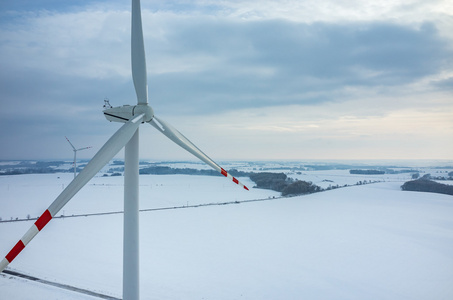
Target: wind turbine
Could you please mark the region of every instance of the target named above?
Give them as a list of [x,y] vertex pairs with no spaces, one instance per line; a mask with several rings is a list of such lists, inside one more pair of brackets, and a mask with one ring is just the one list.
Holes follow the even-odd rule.
[[83,147],[83,148],[76,149],[67,137],[65,135],[65,137],[73,149],[74,153],[74,163],[73,161],[74,169],[74,179],[76,176],[76,157],[77,151],[79,151],[87,149],[92,148],[91,146],[87,147]]
[[103,146],[77,176],[63,191],[16,244],[0,263],[0,273],[6,267],[82,187],[125,146],[124,197],[123,281],[123,300],[139,299],[139,181],[139,126],[143,123],[149,123],[171,140],[237,184],[247,190],[249,189],[228,173],[205,154],[182,134],[168,123],[155,116],[153,110],[148,104],[148,93],[145,54],[142,28],[140,0],[132,0],[131,56],[133,81],[137,96],[137,105],[127,105],[105,109],[103,112],[108,121],[125,123]]

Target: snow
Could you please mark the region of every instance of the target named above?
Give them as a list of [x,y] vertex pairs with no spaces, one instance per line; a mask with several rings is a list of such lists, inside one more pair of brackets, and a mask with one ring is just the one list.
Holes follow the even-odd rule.
[[[140,193],[141,209],[203,204],[267,198],[279,196],[278,192],[267,190],[251,189],[248,193],[223,177],[219,176],[167,175],[160,176],[155,175],[140,175]],[[69,173],[44,174],[0,176],[0,193],[2,197],[0,205],[0,216],[3,220],[26,218],[28,214],[32,218],[39,217],[43,212],[73,179],[73,174]],[[123,185],[124,177],[120,176],[107,177],[97,176],[90,181],[58,214],[68,216],[75,214],[82,214],[119,211],[123,210]],[[238,177],[239,180],[250,187],[255,185],[249,178]]]
[[[253,189],[248,193],[222,177],[171,175],[140,175],[141,209],[257,199],[267,199],[263,201],[227,205],[140,212],[141,299],[419,299],[453,299],[453,197],[446,195],[400,191],[400,187],[408,174],[398,174],[379,183],[353,186],[292,198],[268,199],[280,195],[274,191]],[[53,219],[9,266],[11,270],[121,298],[122,282],[122,214]],[[70,174],[56,174],[0,176],[0,216],[5,220],[18,217],[39,216],[72,179]],[[123,177],[96,177],[58,213],[67,215],[122,210]],[[0,278],[0,289],[7,299],[57,299],[92,299],[94,298],[2,274]],[[5,255],[34,221],[0,223],[0,254]],[[325,179],[332,180],[332,185],[352,184],[370,177],[351,176],[345,171],[305,171],[301,175],[321,182]],[[239,178],[251,187],[253,183],[247,178]]]
[[369,175],[364,175],[350,174],[348,170],[324,170],[320,171],[305,171],[299,172],[302,174],[292,173],[287,174],[287,176],[299,180],[308,181],[325,189],[331,186],[335,186],[354,185],[360,182],[366,181],[369,182],[382,182],[387,181],[402,182],[406,181],[411,180],[411,174],[407,173],[395,174]]
[[50,286],[44,285],[40,283],[7,275],[0,275],[0,287],[2,299],[30,299],[32,294],[34,299],[58,300],[61,299],[70,300],[93,300],[98,298],[69,291]]

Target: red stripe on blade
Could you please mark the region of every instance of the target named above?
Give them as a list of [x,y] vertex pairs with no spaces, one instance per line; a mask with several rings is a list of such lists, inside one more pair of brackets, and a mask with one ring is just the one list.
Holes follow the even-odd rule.
[[39,231],[41,231],[44,226],[52,219],[52,217],[49,211],[47,209],[41,216],[35,223],[35,224]]
[[5,258],[11,263],[11,262],[25,247],[24,242],[23,244],[22,240],[19,240],[19,241],[6,256]]
[[239,184],[239,182],[234,176],[233,178],[233,182],[237,184]]
[[221,174],[225,176],[226,177],[227,177],[227,173],[222,167],[221,170]]
[[244,188],[244,189],[249,190],[245,185]]

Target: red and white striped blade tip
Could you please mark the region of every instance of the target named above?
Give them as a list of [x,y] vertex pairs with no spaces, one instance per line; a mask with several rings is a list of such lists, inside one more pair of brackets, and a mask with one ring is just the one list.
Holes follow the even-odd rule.
[[4,270],[9,263],[11,263],[15,258],[25,247],[33,238],[38,232],[42,230],[47,223],[53,218],[49,210],[46,210],[25,234],[16,244],[5,257],[0,263],[0,272]]
[[240,182],[234,177],[227,172],[227,171],[222,168],[221,169],[221,174],[228,178],[229,178],[235,183],[243,187],[244,189],[249,190],[247,186],[246,186]]

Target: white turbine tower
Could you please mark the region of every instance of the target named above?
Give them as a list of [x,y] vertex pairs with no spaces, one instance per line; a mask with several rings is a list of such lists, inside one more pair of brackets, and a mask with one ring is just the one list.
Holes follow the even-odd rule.
[[140,0],[132,0],[132,34],[131,41],[132,75],[137,97],[137,105],[131,106],[127,105],[111,108],[104,110],[105,117],[110,121],[125,123],[103,146],[92,159],[76,177],[63,191],[16,244],[0,263],[0,273],[5,268],[64,206],[84,185],[125,146],[124,199],[123,294],[123,300],[139,299],[139,228],[138,224],[139,208],[138,202],[139,188],[139,157],[138,153],[139,145],[139,126],[143,123],[149,123],[171,140],[237,184],[247,190],[249,189],[213,161],[176,129],[161,119],[155,117],[152,109],[148,104],[147,82],[145,56],[141,17]]
[[74,163],[73,161],[74,169],[74,179],[76,176],[76,167],[77,169],[76,161],[77,151],[79,151],[92,148],[91,146],[87,147],[83,147],[83,148],[76,149],[67,137],[65,135],[65,137],[73,149],[74,155]]

